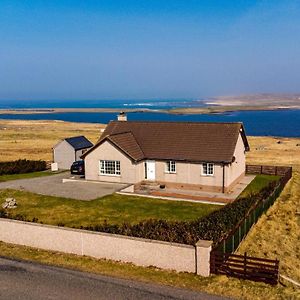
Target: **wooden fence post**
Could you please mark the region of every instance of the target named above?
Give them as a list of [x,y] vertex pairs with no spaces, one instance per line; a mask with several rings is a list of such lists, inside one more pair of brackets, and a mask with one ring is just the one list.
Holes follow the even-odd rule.
[[243,276],[244,274],[244,279],[246,279],[247,267],[247,254],[245,251],[244,256],[244,273]]

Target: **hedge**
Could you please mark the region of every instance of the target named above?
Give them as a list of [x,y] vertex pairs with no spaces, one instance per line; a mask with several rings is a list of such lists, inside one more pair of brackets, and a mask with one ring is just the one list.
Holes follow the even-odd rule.
[[273,182],[261,190],[258,194],[239,199],[232,203],[225,206],[219,210],[215,211],[203,218],[188,222],[184,221],[174,221],[172,222],[160,219],[154,219],[146,220],[134,225],[127,224],[117,225],[109,224],[105,222],[101,224],[93,226],[79,227],[82,229],[137,237],[172,242],[195,245],[199,239],[208,240],[212,240],[215,244],[221,239],[226,236],[229,231],[233,229],[236,225],[257,201],[261,201],[271,195],[277,183]]
[[32,160],[20,159],[20,160],[4,162],[0,162],[0,175],[20,174],[46,170],[47,165],[45,161],[40,160],[36,161],[37,160]]

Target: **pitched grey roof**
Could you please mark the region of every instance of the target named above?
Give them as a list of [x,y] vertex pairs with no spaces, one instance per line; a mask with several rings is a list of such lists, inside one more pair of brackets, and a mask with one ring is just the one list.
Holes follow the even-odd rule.
[[76,150],[85,149],[85,148],[89,148],[93,147],[93,145],[86,137],[82,136],[75,136],[77,137],[72,137],[64,139]]

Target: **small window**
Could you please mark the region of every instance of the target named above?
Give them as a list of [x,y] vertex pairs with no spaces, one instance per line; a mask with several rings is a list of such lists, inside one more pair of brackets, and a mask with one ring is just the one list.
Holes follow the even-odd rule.
[[169,161],[167,162],[166,163],[166,172],[169,173],[176,173],[176,162],[174,161]]
[[120,175],[120,161],[119,161],[101,160],[100,163],[100,174],[103,175]]
[[214,174],[214,164],[212,163],[204,163],[202,166],[202,175],[209,176],[213,176]]

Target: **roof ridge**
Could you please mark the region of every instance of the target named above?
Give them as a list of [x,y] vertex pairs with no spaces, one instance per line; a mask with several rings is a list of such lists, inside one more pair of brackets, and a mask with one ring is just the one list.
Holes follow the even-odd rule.
[[82,137],[87,138],[85,136],[81,135],[80,136],[76,136],[65,138],[65,140],[69,139]]

